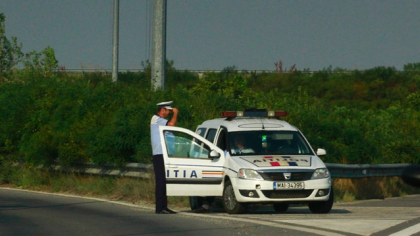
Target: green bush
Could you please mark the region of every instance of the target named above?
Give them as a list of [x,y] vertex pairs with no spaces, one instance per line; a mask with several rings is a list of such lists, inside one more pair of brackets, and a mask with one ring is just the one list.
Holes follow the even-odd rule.
[[25,160],[30,165],[60,163],[65,166],[89,162],[121,165],[128,162],[151,163],[150,132],[150,119],[157,109],[155,103],[171,99],[179,110],[178,126],[193,129],[205,120],[218,117],[221,110],[240,110],[254,107],[275,110],[287,110],[290,115],[284,119],[302,130],[314,148],[325,148],[328,153],[324,161],[332,163],[420,163],[420,148],[417,125],[419,119],[418,84],[420,73],[412,70],[399,72],[392,68],[380,67],[365,71],[348,71],[328,68],[312,74],[297,71],[292,73],[241,73],[229,67],[222,73],[206,73],[201,78],[187,71],[176,71],[171,61],[167,67],[169,85],[165,91],[151,91],[150,70],[146,65],[144,72],[132,73],[120,73],[118,82],[113,84],[109,74],[89,73],[78,75],[55,73],[51,75],[19,73],[11,80],[0,84],[0,101],[3,105],[0,110],[0,152],[4,154],[14,154],[15,161]]

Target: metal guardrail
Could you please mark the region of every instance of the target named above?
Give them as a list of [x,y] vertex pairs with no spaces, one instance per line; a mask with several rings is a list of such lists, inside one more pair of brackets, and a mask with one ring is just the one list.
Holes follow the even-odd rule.
[[[56,72],[62,72],[72,74],[97,73],[111,74],[113,69],[57,69]],[[186,71],[196,74],[201,74],[215,72],[213,73],[218,73],[225,72],[222,70],[188,70],[184,69],[186,70],[176,70],[181,72]],[[235,72],[240,73],[247,73],[254,72],[258,74],[263,73],[276,73],[276,71],[274,70],[235,70]],[[135,73],[142,72],[145,70],[143,69],[119,69],[118,72],[121,73],[130,72]],[[313,73],[313,71],[309,71],[306,73]],[[286,72],[281,72],[284,73],[289,73],[288,71]]]
[[[270,70],[236,69],[230,71],[228,70],[200,70],[180,69],[176,69],[176,71],[181,72],[187,71],[196,74],[213,73],[211,72],[218,73],[226,72],[228,73],[232,72],[241,74],[245,73],[254,73],[258,74],[265,73],[279,73],[284,74],[293,73],[296,71],[283,70],[285,71]],[[54,72],[62,72],[72,74],[97,73],[112,74],[112,69],[96,69],[92,68],[76,69],[59,68],[54,70]],[[346,69],[335,71],[337,70],[327,70],[309,70],[297,71],[304,74],[312,74],[316,72],[321,72],[326,71],[331,74],[350,73],[357,71],[353,70]],[[131,72],[133,73],[144,72],[144,69],[118,69],[118,73],[124,73]],[[417,72],[419,71],[413,70],[395,70],[398,72]],[[365,70],[357,70],[358,71],[367,71]]]
[[[62,72],[72,74],[96,73],[112,74],[112,69],[91,69],[85,68],[87,69],[56,69],[55,72]],[[266,73],[278,73],[287,74],[292,72],[290,71],[281,71],[281,72],[274,70],[248,70],[244,69],[242,70],[236,69],[238,70],[232,70],[232,72],[238,73],[241,74],[246,73],[250,73],[252,72],[257,74]],[[211,72],[218,73],[225,72],[229,73],[231,71],[222,70],[191,70],[183,69],[185,70],[178,69],[175,71],[184,72],[182,71],[187,71],[196,74],[213,73]],[[118,72],[121,73],[130,72],[135,73],[142,72],[145,70],[143,69],[119,69]],[[315,71],[300,71],[301,73],[308,74],[312,74],[316,72],[322,71],[323,70],[319,70]],[[354,71],[350,70],[345,70],[347,71],[342,71],[338,72],[332,71],[328,73],[350,73]]]
[[332,178],[356,178],[375,177],[388,176],[386,177],[397,176],[401,176],[402,170],[412,164],[352,164],[338,164],[326,163],[326,165],[331,174]]
[[[402,170],[406,167],[412,164],[339,164],[325,163],[331,174],[332,178],[355,178],[378,177],[384,177],[401,176]],[[70,167],[66,167],[58,165],[53,165],[51,168],[58,171],[67,171],[93,174],[106,175],[141,178],[150,178],[153,171],[153,165],[149,164],[133,163],[129,163],[124,166],[119,167],[113,166],[108,166],[89,164]]]
[[[90,164],[78,165],[70,167],[63,166],[59,165],[53,165],[49,168],[57,171],[74,172],[92,174],[106,175],[127,177],[144,178],[150,178],[153,171],[153,165],[149,164],[133,163],[129,163],[124,166],[119,167],[117,166],[102,165]],[[39,168],[45,168],[44,166]]]

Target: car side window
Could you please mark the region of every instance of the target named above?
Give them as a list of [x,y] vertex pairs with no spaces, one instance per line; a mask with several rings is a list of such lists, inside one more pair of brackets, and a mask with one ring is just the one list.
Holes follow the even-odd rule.
[[205,131],[206,133],[206,128],[200,128],[196,130],[196,133],[203,137],[204,137]]
[[223,150],[227,150],[227,133],[225,129],[222,129],[219,134],[217,141],[217,144],[216,145]]
[[192,136],[178,131],[171,131],[169,135],[165,135],[165,141],[167,149],[168,155],[171,158],[209,158],[210,148],[206,145],[201,145],[202,143]]
[[[204,137],[205,134],[207,129],[205,128],[200,128],[196,130],[196,133],[203,137]],[[199,146],[195,146],[193,151],[196,153],[199,152],[200,148]],[[197,144],[202,146],[202,142],[196,139],[193,140],[197,143]]]
[[217,130],[218,129],[209,129],[207,135],[206,134],[206,139],[213,143]]

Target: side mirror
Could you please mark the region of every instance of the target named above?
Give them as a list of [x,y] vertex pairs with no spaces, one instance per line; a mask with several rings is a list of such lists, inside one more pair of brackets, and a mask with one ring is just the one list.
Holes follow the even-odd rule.
[[317,155],[320,156],[325,156],[326,154],[326,150],[324,149],[318,148],[317,151]]
[[220,154],[216,151],[215,150],[211,150],[211,152],[209,154],[209,158],[213,160],[213,159],[220,158]]

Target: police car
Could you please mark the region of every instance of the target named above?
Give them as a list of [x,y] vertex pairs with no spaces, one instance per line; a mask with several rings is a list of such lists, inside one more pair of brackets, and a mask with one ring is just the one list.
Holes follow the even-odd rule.
[[[328,170],[319,156],[326,155],[325,149],[319,149],[315,152],[299,129],[280,119],[288,115],[286,111],[270,111],[258,109],[241,111],[230,111],[222,112],[222,118],[207,120],[198,126],[195,133],[187,129],[170,126],[160,126],[160,131],[165,165],[168,196],[217,196],[222,198],[223,206],[227,213],[232,214],[242,213],[246,208],[246,204],[273,204],[275,211],[287,211],[289,204],[296,203],[308,204],[310,211],[314,213],[328,213],[333,207],[333,190],[331,186],[331,177]],[[240,146],[238,140],[243,141]]]

